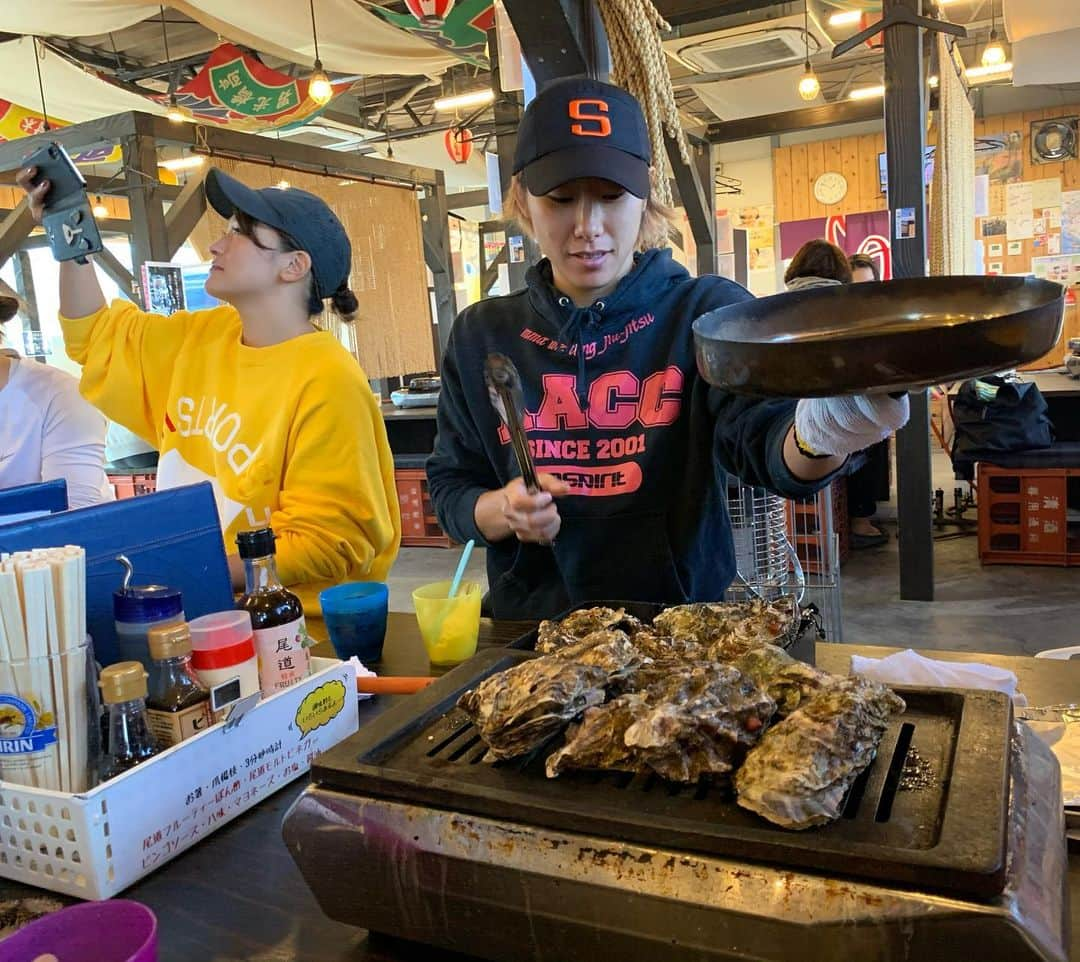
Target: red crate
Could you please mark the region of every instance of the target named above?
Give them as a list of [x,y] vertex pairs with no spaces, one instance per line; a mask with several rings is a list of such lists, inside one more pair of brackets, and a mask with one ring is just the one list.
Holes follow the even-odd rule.
[[838,538],[839,550],[838,562],[843,563],[850,553],[850,535],[847,502],[846,478],[840,476],[826,488],[810,498],[787,502],[787,528],[789,537],[805,572],[815,574],[826,574],[828,559],[820,557],[818,551],[818,534],[824,527],[825,512],[831,512],[833,529]]
[[982,564],[1020,564],[1062,566],[1080,564],[1080,522],[1068,523],[1069,490],[1079,490],[1080,468],[1005,468],[979,462],[976,466],[978,498],[978,528],[979,556]]
[[402,525],[402,546],[421,546],[452,547],[453,540],[444,533],[438,523],[429,495],[426,474],[422,469],[397,469],[395,473]]

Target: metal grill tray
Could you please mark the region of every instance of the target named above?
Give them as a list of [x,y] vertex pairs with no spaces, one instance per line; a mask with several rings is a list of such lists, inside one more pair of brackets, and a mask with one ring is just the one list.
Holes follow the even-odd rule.
[[[843,816],[829,826],[797,832],[781,829],[738,807],[728,790],[704,784],[682,788],[654,776],[594,772],[570,773],[552,781],[544,776],[544,759],[560,740],[527,757],[493,766],[481,761],[485,749],[472,725],[454,705],[461,694],[486,677],[536,655],[504,649],[485,651],[363,726],[359,733],[318,758],[312,766],[313,780],[323,786],[430,807],[650,845],[981,897],[1000,893],[1005,881],[1011,702],[1002,693],[937,689],[898,689],[909,708],[885,733],[877,758],[850,791]],[[908,791],[896,790],[909,743],[935,774],[929,787]]]

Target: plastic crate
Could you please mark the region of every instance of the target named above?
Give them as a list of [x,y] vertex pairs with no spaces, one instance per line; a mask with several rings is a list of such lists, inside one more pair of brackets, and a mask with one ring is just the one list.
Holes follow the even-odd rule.
[[[1080,500],[1080,468],[1027,468],[1001,467],[982,462],[975,466],[979,510],[978,522],[979,557],[982,564],[1019,564],[1061,566],[1080,563],[1080,521],[1069,522],[1070,492],[1074,500]],[[1080,504],[1075,504],[1073,516],[1080,514]]]
[[828,557],[820,557],[822,545],[821,532],[828,528],[825,524],[826,512],[831,513],[832,529],[838,540],[838,563],[844,563],[850,552],[850,532],[848,515],[846,477],[837,478],[826,488],[809,498],[787,501],[787,522],[788,536],[794,546],[800,562],[805,572],[812,574],[828,574]]
[[1,783],[0,788],[0,876],[83,899],[100,900],[114,896],[309,770],[312,759],[359,729],[354,666],[329,659],[313,658],[315,673],[297,685],[261,701],[234,724],[219,724],[90,791],[78,795]]
[[403,546],[419,546],[452,547],[453,540],[441,530],[430,498],[426,473],[421,469],[397,469],[395,473],[396,485],[401,513]]

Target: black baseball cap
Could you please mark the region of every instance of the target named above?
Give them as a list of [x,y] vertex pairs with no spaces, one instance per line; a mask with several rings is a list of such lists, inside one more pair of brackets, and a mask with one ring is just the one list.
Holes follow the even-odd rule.
[[293,187],[253,189],[215,168],[210,168],[205,181],[205,191],[208,202],[222,217],[229,217],[238,211],[285,234],[311,257],[313,275],[319,297],[327,299],[347,282],[351,266],[351,244],[343,226],[326,202],[311,193]]
[[651,147],[644,115],[638,101],[630,94],[617,86],[589,78],[565,78],[547,85],[527,107],[519,127],[513,173],[520,174],[530,194],[542,195],[570,180],[591,177],[613,181],[640,198],[647,198],[650,190]]

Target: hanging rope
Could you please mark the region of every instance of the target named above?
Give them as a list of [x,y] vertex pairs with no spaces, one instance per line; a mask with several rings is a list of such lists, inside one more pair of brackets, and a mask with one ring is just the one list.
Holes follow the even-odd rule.
[[598,7],[607,34],[612,63],[612,81],[634,95],[641,103],[647,123],[652,151],[652,162],[656,175],[655,197],[663,203],[671,205],[672,199],[666,168],[665,132],[676,141],[682,161],[689,165],[690,159],[679,116],[665,54],[661,44],[661,34],[672,30],[650,0],[599,0]]
[[41,61],[46,57],[46,48],[36,35],[33,39],[34,44],[35,64],[44,124],[43,129],[47,132],[51,130],[47,109],[41,69]]

